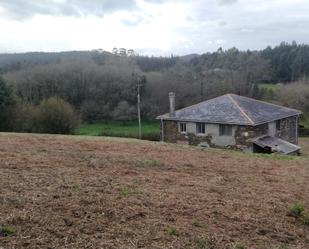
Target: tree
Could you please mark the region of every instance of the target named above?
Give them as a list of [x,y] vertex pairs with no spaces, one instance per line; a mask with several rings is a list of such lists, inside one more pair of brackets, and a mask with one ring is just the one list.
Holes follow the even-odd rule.
[[57,97],[53,97],[42,101],[38,108],[35,119],[35,125],[38,132],[56,134],[71,134],[75,131],[79,124],[79,117],[75,113],[73,107],[68,103],[61,99]]
[[135,118],[136,111],[134,106],[130,106],[127,101],[121,101],[114,110],[112,114],[112,116],[114,120],[125,121],[131,120]]
[[87,122],[90,123],[96,121],[110,118],[109,106],[100,103],[96,103],[95,101],[88,100],[90,101],[86,101],[82,104],[81,109],[80,111],[82,120]]
[[12,88],[8,86],[4,79],[1,76],[0,78],[0,130],[7,130],[11,127],[9,127],[10,119],[10,115],[11,111],[10,110],[14,107],[15,103],[15,96]]

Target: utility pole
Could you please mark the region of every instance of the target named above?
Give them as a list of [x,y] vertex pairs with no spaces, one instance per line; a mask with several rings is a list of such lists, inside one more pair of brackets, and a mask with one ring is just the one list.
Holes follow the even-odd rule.
[[136,74],[135,75],[136,79],[137,93],[137,101],[138,115],[139,131],[139,139],[142,139],[142,132],[141,115],[141,101],[140,97],[141,87],[145,84],[146,80],[145,76],[140,76]]
[[139,79],[137,79],[137,99],[138,115],[139,131],[139,139],[142,139],[141,121],[141,114],[140,101],[141,103],[140,98],[140,90],[141,84],[139,83],[141,83]]

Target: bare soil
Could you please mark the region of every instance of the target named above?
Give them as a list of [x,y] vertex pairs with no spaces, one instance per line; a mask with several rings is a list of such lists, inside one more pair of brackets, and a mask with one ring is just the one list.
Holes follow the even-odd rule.
[[[300,220],[288,214],[289,206],[302,202],[309,211],[309,158],[306,153],[302,157],[260,156],[228,151],[156,143],[126,139],[97,138],[70,136],[11,134],[1,133],[0,138],[0,228],[8,227],[14,231],[10,236],[0,231],[0,248],[105,248],[202,248],[217,249],[250,248],[273,249],[286,248],[309,249],[309,226],[302,224]],[[303,145],[309,149],[309,140],[302,140]]]

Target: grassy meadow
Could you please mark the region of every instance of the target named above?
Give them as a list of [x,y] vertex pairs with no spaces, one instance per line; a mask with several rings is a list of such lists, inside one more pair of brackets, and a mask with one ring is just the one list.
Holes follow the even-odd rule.
[[[103,121],[92,123],[83,123],[77,132],[78,135],[100,136],[123,137],[138,138],[138,120],[132,121]],[[159,121],[155,120],[147,120],[142,122],[142,134],[143,138],[151,140],[159,140],[160,129],[160,125]]]

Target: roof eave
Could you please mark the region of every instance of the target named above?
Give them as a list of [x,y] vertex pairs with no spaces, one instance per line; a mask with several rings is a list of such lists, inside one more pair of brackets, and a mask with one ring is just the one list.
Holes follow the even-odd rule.
[[191,119],[185,119],[174,117],[168,117],[164,116],[169,114],[167,114],[161,115],[156,117],[156,119],[163,120],[171,121],[188,122],[201,122],[213,124],[227,124],[231,125],[250,126],[256,126],[279,120],[295,116],[299,116],[303,113],[301,112],[296,113],[291,115],[283,116],[279,118],[269,120],[256,123],[244,123],[228,122],[210,121],[201,120]]

